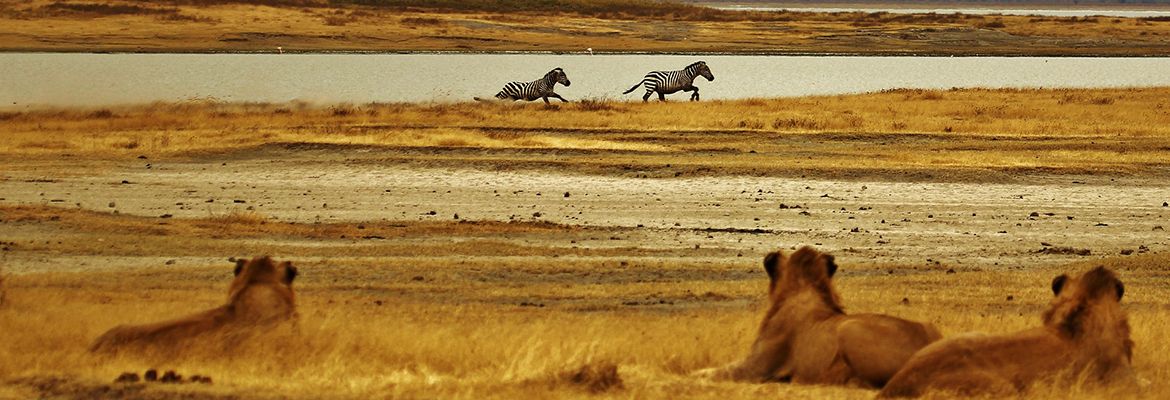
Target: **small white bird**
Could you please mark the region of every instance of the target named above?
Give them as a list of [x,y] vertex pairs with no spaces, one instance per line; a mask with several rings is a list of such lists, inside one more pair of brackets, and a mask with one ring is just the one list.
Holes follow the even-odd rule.
[[278,54],[283,54],[283,51],[281,46],[278,46],[277,49],[278,50]]
[[593,49],[591,48],[586,48],[587,52],[591,55],[593,55]]

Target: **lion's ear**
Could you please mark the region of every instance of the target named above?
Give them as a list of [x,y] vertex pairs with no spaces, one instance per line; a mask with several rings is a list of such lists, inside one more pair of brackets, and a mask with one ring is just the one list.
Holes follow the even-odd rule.
[[285,271],[285,284],[291,284],[298,274],[297,268],[290,263],[292,262],[284,261]]
[[238,276],[241,273],[246,261],[242,259],[236,259],[235,262],[234,272],[234,276]]
[[826,254],[824,255],[825,259],[828,276],[831,277],[837,272],[838,268],[837,264],[835,262],[835,257],[831,255]]
[[775,281],[778,277],[777,272],[778,265],[782,257],[782,253],[779,251],[775,251],[766,255],[763,262],[765,269],[771,281]]
[[1068,277],[1065,273],[1061,275],[1056,277],[1052,282],[1052,288],[1054,295],[1059,295],[1064,286],[1068,279]]
[[1115,285],[1116,295],[1117,295],[1117,299],[1119,302],[1122,298],[1124,294],[1124,284],[1119,281],[1117,281]]

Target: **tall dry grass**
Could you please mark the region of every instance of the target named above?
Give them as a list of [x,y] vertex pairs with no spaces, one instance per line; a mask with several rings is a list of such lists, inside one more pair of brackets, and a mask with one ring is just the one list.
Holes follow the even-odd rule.
[[[1170,137],[1170,114],[1165,111],[1168,88],[1123,89],[1012,89],[892,90],[870,94],[703,102],[639,103],[597,100],[550,106],[528,104],[454,103],[390,103],[315,105],[305,103],[269,104],[200,102],[80,109],[43,109],[28,111],[11,111],[0,114],[0,133],[5,134],[0,153],[177,152],[226,149],[284,142],[371,144],[398,146],[576,148],[663,151],[672,147],[653,142],[594,140],[586,133],[624,130],[643,132],[688,131],[747,131],[765,133],[815,133],[819,132],[966,135],[1013,137]],[[557,135],[577,131],[583,134]]]
[[[561,155],[565,158],[603,149],[617,162],[653,165],[690,165],[727,171],[759,171],[763,158],[770,167],[816,171],[847,168],[869,170],[1027,169],[1042,168],[1073,173],[1128,173],[1156,171],[1166,161],[1161,149],[1170,146],[1170,114],[1165,111],[1168,88],[1118,89],[973,89],[931,90],[905,89],[854,95],[724,101],[652,103],[593,100],[557,105],[513,103],[391,103],[314,105],[305,103],[269,104],[198,102],[81,109],[43,109],[0,114],[0,155],[69,155],[94,157],[157,156],[186,156],[217,152],[249,151],[269,145],[326,144],[425,149],[438,161],[445,148],[579,150]],[[589,168],[597,163],[570,162],[571,168]],[[805,160],[784,156],[795,151],[809,155]],[[511,153],[510,157],[524,159],[524,153]]]
[[[755,398],[759,397],[869,399],[875,393],[869,390],[780,384],[741,384],[698,381],[686,375],[691,371],[736,360],[746,352],[763,308],[764,281],[658,283],[653,291],[713,291],[732,297],[753,299],[748,306],[731,306],[718,300],[659,306],[620,306],[617,297],[630,283],[599,284],[578,293],[592,308],[516,306],[515,296],[542,296],[543,286],[499,286],[486,297],[467,300],[460,297],[473,282],[423,281],[406,284],[370,278],[360,287],[338,286],[330,282],[355,270],[335,267],[331,260],[303,261],[304,282],[299,282],[301,320],[296,332],[278,331],[226,354],[196,347],[179,357],[145,354],[105,357],[88,354],[85,346],[105,329],[118,324],[155,321],[214,306],[223,300],[230,265],[165,272],[154,270],[17,276],[10,307],[0,310],[0,327],[11,334],[0,345],[0,379],[18,387],[45,377],[65,377],[74,395],[100,389],[122,372],[159,368],[212,376],[217,383],[209,388],[192,385],[158,389],[163,393],[232,394],[245,397],[342,398],[395,397],[456,397],[460,398],[575,397],[667,398],[690,397]],[[1050,296],[1047,283],[1059,272],[1081,270],[1085,265],[1070,265],[1059,269],[967,272],[954,275],[909,273],[894,265],[872,270],[844,270],[837,283],[851,312],[880,312],[934,322],[948,335],[969,331],[1010,332],[1035,326]],[[1045,399],[1159,398],[1170,375],[1170,361],[1164,339],[1167,290],[1155,280],[1166,260],[1164,255],[1124,261],[1100,260],[1121,272],[1127,287],[1125,306],[1130,315],[1136,347],[1135,367],[1149,387],[1097,390],[1082,386],[1037,388],[1027,397]],[[621,385],[582,371],[601,370],[613,364]],[[394,294],[404,290],[436,293],[431,301]],[[867,273],[891,268],[903,272],[893,275]]]

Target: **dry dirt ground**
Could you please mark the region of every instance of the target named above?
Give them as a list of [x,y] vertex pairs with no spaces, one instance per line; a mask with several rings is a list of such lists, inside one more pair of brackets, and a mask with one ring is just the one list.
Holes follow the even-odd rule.
[[[871,398],[873,391],[839,388],[697,382],[685,373],[734,360],[745,352],[762,306],[761,257],[770,250],[808,244],[836,254],[843,267],[838,283],[851,311],[889,313],[934,322],[948,334],[973,330],[1003,332],[1035,325],[1048,299],[1048,283],[1054,275],[1102,263],[1121,270],[1138,348],[1135,364],[1149,387],[1117,394],[1058,389],[1033,393],[1041,398],[1157,398],[1170,374],[1169,350],[1161,343],[1168,307],[1167,264],[1170,184],[1154,175],[1020,173],[1009,180],[961,179],[946,182],[890,176],[832,179],[822,175],[773,177],[718,172],[677,176],[612,167],[577,171],[556,167],[562,157],[621,157],[621,151],[517,150],[271,145],[248,151],[158,158],[129,156],[13,156],[0,160],[0,255],[5,303],[0,306],[0,383],[0,397],[153,398],[588,397],[655,398],[700,397]],[[117,324],[156,321],[219,305],[230,274],[228,257],[262,254],[293,260],[303,271],[298,284],[303,339],[274,341],[236,355],[208,354],[174,358],[145,354],[103,358],[86,354],[85,347],[101,332]],[[111,385],[120,372],[167,368],[213,376],[214,385]],[[468,151],[482,157],[464,165],[449,160]],[[423,153],[443,162],[419,162]]]

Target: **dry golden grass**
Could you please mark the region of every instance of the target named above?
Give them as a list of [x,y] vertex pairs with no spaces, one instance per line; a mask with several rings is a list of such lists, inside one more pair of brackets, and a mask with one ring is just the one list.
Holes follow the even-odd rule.
[[[425,251],[401,257],[356,256],[351,241],[319,241],[316,255],[287,255],[303,272],[296,283],[301,317],[297,331],[277,331],[228,355],[196,346],[177,359],[155,353],[101,357],[88,354],[85,347],[101,332],[117,324],[156,321],[212,307],[222,303],[233,265],[225,260],[185,267],[125,268],[114,261],[83,272],[21,274],[9,278],[9,305],[0,309],[0,360],[0,396],[118,397],[127,386],[109,384],[121,372],[159,368],[214,377],[215,385],[152,385],[133,393],[143,398],[239,396],[245,398],[321,398],[420,397],[469,398],[679,398],[754,398],[763,397],[869,399],[875,392],[855,389],[778,384],[711,383],[688,378],[689,371],[733,361],[746,352],[762,310],[766,280],[755,256],[690,263],[685,257],[663,257],[660,264],[617,265],[624,252],[597,259],[565,257],[557,246],[531,245],[536,257],[434,258]],[[1049,298],[1051,277],[1101,264],[1118,270],[1127,287],[1124,306],[1130,314],[1136,346],[1134,366],[1149,387],[1098,391],[1080,387],[1036,388],[1030,399],[1104,399],[1159,398],[1170,381],[1170,350],[1163,338],[1170,292],[1162,282],[1170,258],[1163,254],[1092,260],[1060,267],[962,271],[955,275],[894,265],[870,265],[840,254],[842,268],[837,283],[850,312],[879,312],[935,322],[947,335],[966,331],[1009,332],[1036,325]],[[113,242],[145,237],[140,231],[158,227],[157,220],[47,208],[4,208],[4,226],[41,229],[56,239],[41,249],[21,242],[13,255],[99,255],[107,245],[83,234],[102,234]],[[169,256],[178,248],[207,239],[201,227],[219,225],[224,232],[246,225],[279,225],[255,215],[167,221],[166,242],[138,241],[130,253],[137,257]],[[402,224],[414,233],[390,240],[418,245],[483,233],[458,222]],[[572,234],[572,227],[525,226],[523,231],[549,239]],[[226,255],[255,250],[253,243],[225,237],[227,245],[214,253]],[[264,233],[267,241],[291,240],[280,230]],[[515,224],[488,225],[486,229],[514,229]],[[729,279],[703,279],[701,274],[721,274]],[[551,279],[568,273],[580,281]],[[615,365],[619,386],[606,367]],[[735,279],[732,271],[754,271]]]
[[[119,157],[141,155],[169,157],[240,151],[266,145],[317,144],[368,146],[435,150],[421,153],[401,152],[386,156],[406,161],[445,163],[555,162],[565,168],[583,170],[637,164],[648,170],[665,167],[728,172],[758,174],[772,170],[820,172],[833,170],[876,171],[1044,170],[1067,173],[1159,173],[1167,164],[1163,151],[1170,146],[1170,112],[1165,101],[1170,88],[1119,89],[1001,89],[895,90],[869,94],[727,101],[650,103],[590,100],[562,105],[470,103],[382,104],[351,105],[183,103],[84,109],[47,109],[0,114],[0,155]],[[504,149],[566,150],[553,161],[523,153],[494,153]],[[473,153],[450,151],[455,149],[481,149]]]
[[1164,55],[1170,52],[1170,22],[1158,19],[1118,18],[1094,18],[868,13],[728,12],[674,4],[645,7],[643,0],[605,0],[429,2],[402,1],[372,2],[375,6],[352,5],[347,2],[303,1],[190,1],[146,2],[119,0],[53,0],[0,1],[0,49],[29,51],[168,51],[191,52],[224,51],[274,51],[278,45],[289,51],[357,50],[394,51],[579,51],[588,47],[603,51],[681,51],[797,53],[1063,55]]

